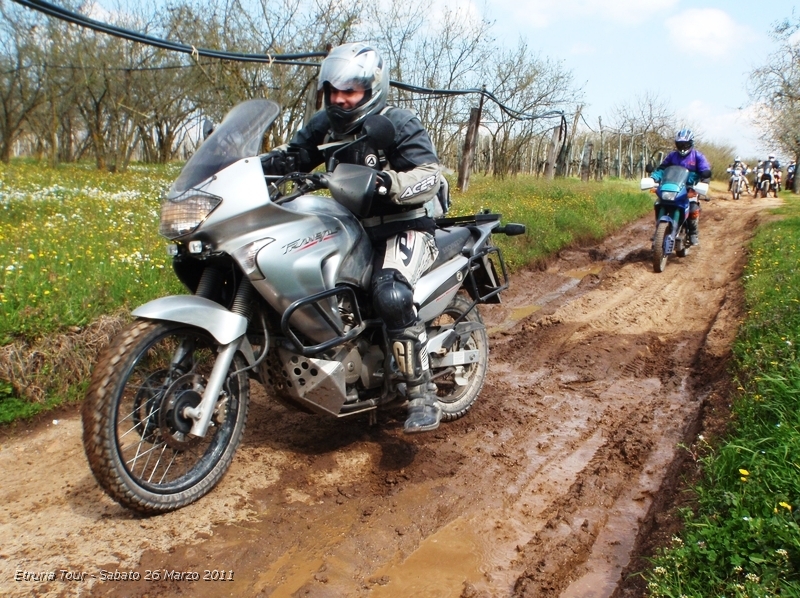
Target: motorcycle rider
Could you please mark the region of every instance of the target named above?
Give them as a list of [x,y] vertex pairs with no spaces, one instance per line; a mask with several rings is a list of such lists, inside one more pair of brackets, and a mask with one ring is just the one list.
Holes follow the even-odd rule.
[[794,184],[796,168],[796,160],[791,160],[787,167],[787,173],[786,186],[787,190],[794,190]]
[[[690,186],[698,182],[709,182],[712,174],[710,163],[704,155],[694,147],[694,135],[690,129],[683,128],[676,133],[675,140],[676,149],[668,154],[660,165],[650,176],[658,183],[661,179],[664,171],[668,166],[677,165],[688,169],[690,173],[687,182]],[[689,212],[686,223],[686,227],[689,234],[689,243],[694,246],[699,246],[699,222],[700,206],[694,197],[690,202]]]
[[[748,167],[746,163],[742,162],[740,157],[736,156],[733,163],[728,167],[727,171],[733,175],[736,168],[740,168],[742,172],[742,178],[747,192],[751,193],[748,181],[745,175],[746,175],[748,171]],[[729,177],[728,191],[731,191],[732,188],[733,176]]]
[[763,161],[762,166],[763,170],[760,177],[757,182],[760,184],[765,178],[769,178],[769,181],[772,186],[774,180],[775,186],[780,186],[780,165],[774,154],[770,153],[767,160]]
[[405,380],[409,402],[404,432],[413,433],[434,430],[440,425],[441,411],[430,376],[425,323],[419,318],[413,299],[414,288],[420,277],[434,262],[438,254],[434,239],[435,226],[430,207],[443,183],[438,157],[426,130],[413,112],[387,105],[389,85],[389,68],[375,48],[365,42],[344,43],[332,49],[321,63],[318,88],[323,91],[324,109],[317,112],[294,136],[286,147],[276,149],[261,158],[266,174],[286,174],[288,156],[296,155],[295,170],[309,172],[321,163],[327,163],[336,147],[320,150],[318,146],[331,142],[354,139],[360,132],[365,119],[372,114],[382,114],[393,123],[396,133],[394,141],[387,149],[374,150],[365,139],[336,154],[336,161],[369,166],[379,171],[376,193],[369,212],[361,221],[374,248],[371,288],[373,307],[385,324],[395,361]]

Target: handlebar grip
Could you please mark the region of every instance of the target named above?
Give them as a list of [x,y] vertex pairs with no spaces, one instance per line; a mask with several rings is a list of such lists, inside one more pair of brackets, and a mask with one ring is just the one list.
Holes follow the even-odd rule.
[[526,232],[526,227],[524,224],[510,223],[498,228],[496,232],[510,236],[515,236],[527,233]]

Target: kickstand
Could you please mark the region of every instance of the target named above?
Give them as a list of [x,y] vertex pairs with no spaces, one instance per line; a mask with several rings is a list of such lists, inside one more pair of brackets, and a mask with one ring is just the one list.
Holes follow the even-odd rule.
[[368,424],[369,426],[373,426],[377,425],[377,410],[374,409],[369,412],[368,419]]

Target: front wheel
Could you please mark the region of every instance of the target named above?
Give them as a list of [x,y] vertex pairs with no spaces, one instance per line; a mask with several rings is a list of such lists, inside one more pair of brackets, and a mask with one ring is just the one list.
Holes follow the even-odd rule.
[[442,421],[453,421],[463,416],[473,406],[484,384],[488,362],[489,348],[487,332],[477,307],[466,313],[472,303],[465,295],[457,294],[442,314],[428,325],[428,336],[430,337],[445,329],[453,327],[455,321],[465,315],[456,326],[456,332],[463,331],[441,360],[447,361],[450,354],[453,358],[452,362],[440,367],[431,364],[432,381],[437,385],[437,398],[442,410]]
[[[100,486],[118,503],[139,513],[154,514],[181,508],[207,494],[220,480],[228,468],[243,433],[249,403],[249,383],[246,372],[231,373],[223,386],[205,437],[197,438],[189,434],[193,421],[185,413],[185,408],[199,405],[206,384],[217,357],[217,343],[206,331],[180,324],[140,320],[133,323],[118,335],[99,358],[82,411],[84,449],[91,469]],[[241,370],[246,365],[240,354],[230,366],[232,370]]]
[[659,273],[663,272],[667,264],[668,256],[664,249],[665,238],[667,237],[670,226],[668,222],[658,222],[654,240],[653,266],[654,272]]

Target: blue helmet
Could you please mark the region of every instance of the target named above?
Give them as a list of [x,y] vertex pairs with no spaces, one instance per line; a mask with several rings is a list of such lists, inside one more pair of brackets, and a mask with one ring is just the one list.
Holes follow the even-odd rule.
[[693,146],[694,140],[694,136],[691,130],[686,128],[679,130],[675,137],[675,144],[677,149],[681,156],[685,156],[689,153]]

